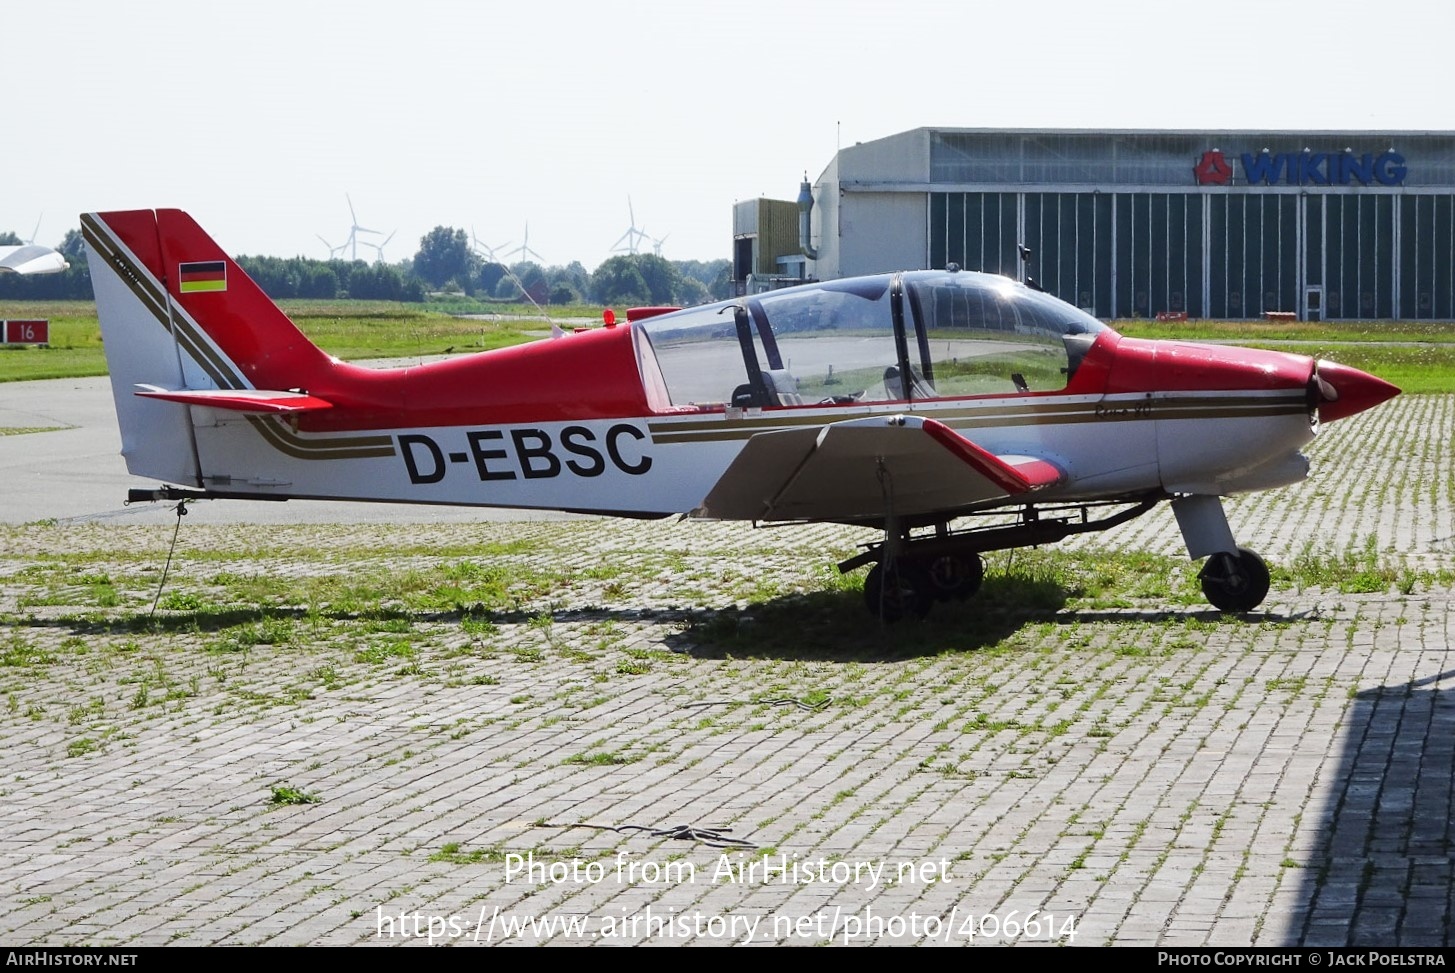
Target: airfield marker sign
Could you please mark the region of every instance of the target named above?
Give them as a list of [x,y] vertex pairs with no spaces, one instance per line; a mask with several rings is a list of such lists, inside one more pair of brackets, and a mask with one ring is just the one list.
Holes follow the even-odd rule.
[[3,344],[48,344],[49,321],[45,319],[16,319],[3,321]]

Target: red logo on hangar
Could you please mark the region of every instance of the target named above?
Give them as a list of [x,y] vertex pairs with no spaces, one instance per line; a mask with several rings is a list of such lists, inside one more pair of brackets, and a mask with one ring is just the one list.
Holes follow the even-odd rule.
[[1225,160],[1222,151],[1214,149],[1204,152],[1201,158],[1194,168],[1194,174],[1197,185],[1228,185],[1231,181],[1233,174],[1232,166]]

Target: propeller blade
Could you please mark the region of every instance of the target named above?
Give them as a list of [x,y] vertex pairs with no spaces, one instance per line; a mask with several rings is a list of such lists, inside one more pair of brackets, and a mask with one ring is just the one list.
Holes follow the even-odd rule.
[[1327,422],[1357,414],[1400,394],[1400,389],[1392,384],[1358,369],[1325,360],[1318,360],[1309,384],[1311,397],[1316,398],[1320,421]]

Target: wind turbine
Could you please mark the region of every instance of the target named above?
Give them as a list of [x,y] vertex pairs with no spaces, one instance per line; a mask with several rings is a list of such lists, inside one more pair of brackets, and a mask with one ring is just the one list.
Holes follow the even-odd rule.
[[670,232],[661,238],[652,238],[654,254],[659,257],[661,256],[661,252],[662,246],[670,236]]
[[382,243],[377,244],[366,242],[365,245],[370,246],[376,249],[376,263],[381,263],[386,262],[384,256],[384,248],[390,241],[397,232],[397,230],[391,232]]
[[319,240],[329,249],[329,260],[338,258],[345,248],[345,245],[336,247],[331,244],[324,238],[320,235],[316,235]]
[[530,248],[528,244],[529,238],[529,225],[526,221],[522,245],[504,254],[508,257],[520,256],[522,260],[528,259],[534,257],[537,262],[544,263],[544,258],[537,252]]
[[[350,196],[346,192],[346,201],[350,210],[351,224],[347,238],[343,244],[338,248],[338,253],[349,251],[351,260],[358,261],[357,248],[360,242],[358,238],[359,234],[367,234],[382,235],[380,231],[373,230],[359,225]],[[374,245],[365,241],[366,246]]]
[[632,201],[628,195],[628,201],[630,224],[627,230],[618,239],[611,248],[612,252],[626,252],[632,254],[636,254],[642,240],[650,238],[644,230],[636,226]]
[[494,247],[481,243],[472,225],[471,234],[472,248],[477,255],[491,263],[504,264],[497,254],[510,244],[510,240]]

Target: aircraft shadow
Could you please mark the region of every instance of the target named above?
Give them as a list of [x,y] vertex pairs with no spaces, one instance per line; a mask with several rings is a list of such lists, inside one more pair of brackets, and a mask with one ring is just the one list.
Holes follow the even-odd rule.
[[[662,639],[671,651],[704,659],[748,657],[832,661],[882,661],[937,654],[947,650],[970,651],[996,645],[1030,623],[1049,622],[1059,625],[1105,622],[1181,623],[1191,619],[1211,623],[1226,617],[1212,609],[1065,609],[1069,593],[1053,580],[1015,576],[989,576],[973,599],[935,603],[928,616],[885,623],[867,611],[861,589],[853,588],[786,595],[734,608],[656,607],[499,608],[477,604],[435,609],[383,608],[318,608],[242,605],[182,611],[136,612],[116,617],[77,615],[25,620],[24,627],[63,629],[77,634],[111,632],[224,632],[242,626],[266,626],[270,621],[303,622],[311,618],[343,621],[457,624],[469,618],[499,625],[537,624],[546,616],[555,624],[676,622],[682,627]],[[1284,624],[1308,618],[1309,613],[1283,614],[1258,612],[1244,617]]]
[[[1105,622],[1183,623],[1193,621],[1215,624],[1230,617],[1210,607],[1158,609],[1065,609],[1070,593],[1055,581],[1006,575],[987,577],[980,591],[969,600],[936,603],[928,617],[885,624],[866,611],[862,591],[846,590],[784,596],[739,609],[689,611],[687,629],[664,640],[675,651],[701,658],[754,657],[832,661],[881,661],[939,653],[948,650],[973,650],[994,646],[1030,623],[1049,622],[1059,626]],[[1259,611],[1236,616],[1262,623],[1287,624],[1307,619],[1316,612],[1284,613]]]
[[1156,623],[1196,621],[1210,624],[1226,620],[1231,617],[1264,623],[1289,624],[1317,617],[1317,611],[1307,611],[1292,613],[1268,612],[1260,610],[1231,616],[1216,609],[1206,607],[1197,609],[1182,608],[1149,610],[1129,609],[1100,609],[1066,610],[1057,612],[1053,620],[1058,624],[1064,624],[1138,621]]
[[1319,835],[1311,851],[1292,853],[1299,883],[1286,930],[1285,944],[1305,946],[1451,946],[1450,898],[1455,882],[1455,835],[1452,831],[1452,781],[1455,777],[1455,692],[1450,688],[1455,669],[1411,682],[1380,686],[1358,693],[1347,710],[1339,764],[1326,786],[1325,806],[1301,822],[1316,827]]
[[459,623],[468,618],[498,624],[522,624],[539,622],[543,615],[549,615],[553,622],[565,623],[606,621],[631,622],[679,620],[691,612],[668,608],[620,608],[586,607],[574,609],[498,609],[474,605],[445,609],[369,608],[361,609],[321,609],[292,606],[239,606],[216,609],[190,610],[164,610],[153,616],[141,611],[110,618],[94,614],[72,615],[44,618],[29,618],[13,623],[18,627],[64,630],[78,634],[94,634],[112,632],[184,632],[217,633],[240,626],[278,620],[298,622],[314,618],[336,621],[436,623]]
[[278,635],[286,639],[293,626],[310,620],[459,624],[468,619],[500,625],[538,624],[545,615],[555,624],[672,622],[677,630],[664,637],[665,648],[702,659],[751,657],[835,661],[875,661],[937,654],[948,649],[971,650],[996,644],[1030,622],[1052,620],[1065,603],[1068,594],[1055,582],[991,576],[972,600],[937,603],[927,618],[910,618],[886,625],[866,610],[862,590],[854,588],[780,596],[739,608],[586,606],[571,608],[520,607],[504,608],[477,604],[435,609],[383,608],[312,608],[278,605],[238,605],[160,612],[151,617],[145,610],[108,618],[94,613],[30,619],[18,623],[29,628],[58,629],[77,634],[130,632],[224,634],[246,626],[255,630],[238,634],[270,643],[269,623],[289,623]]
[[971,600],[936,602],[928,616],[885,623],[867,611],[862,591],[854,588],[781,596],[741,608],[689,611],[685,629],[664,639],[669,649],[698,658],[715,659],[744,657],[849,662],[885,661],[937,654],[947,650],[974,650],[999,643],[1030,622],[1051,620],[1064,605],[1068,594],[1059,584],[1044,580],[990,576]]

